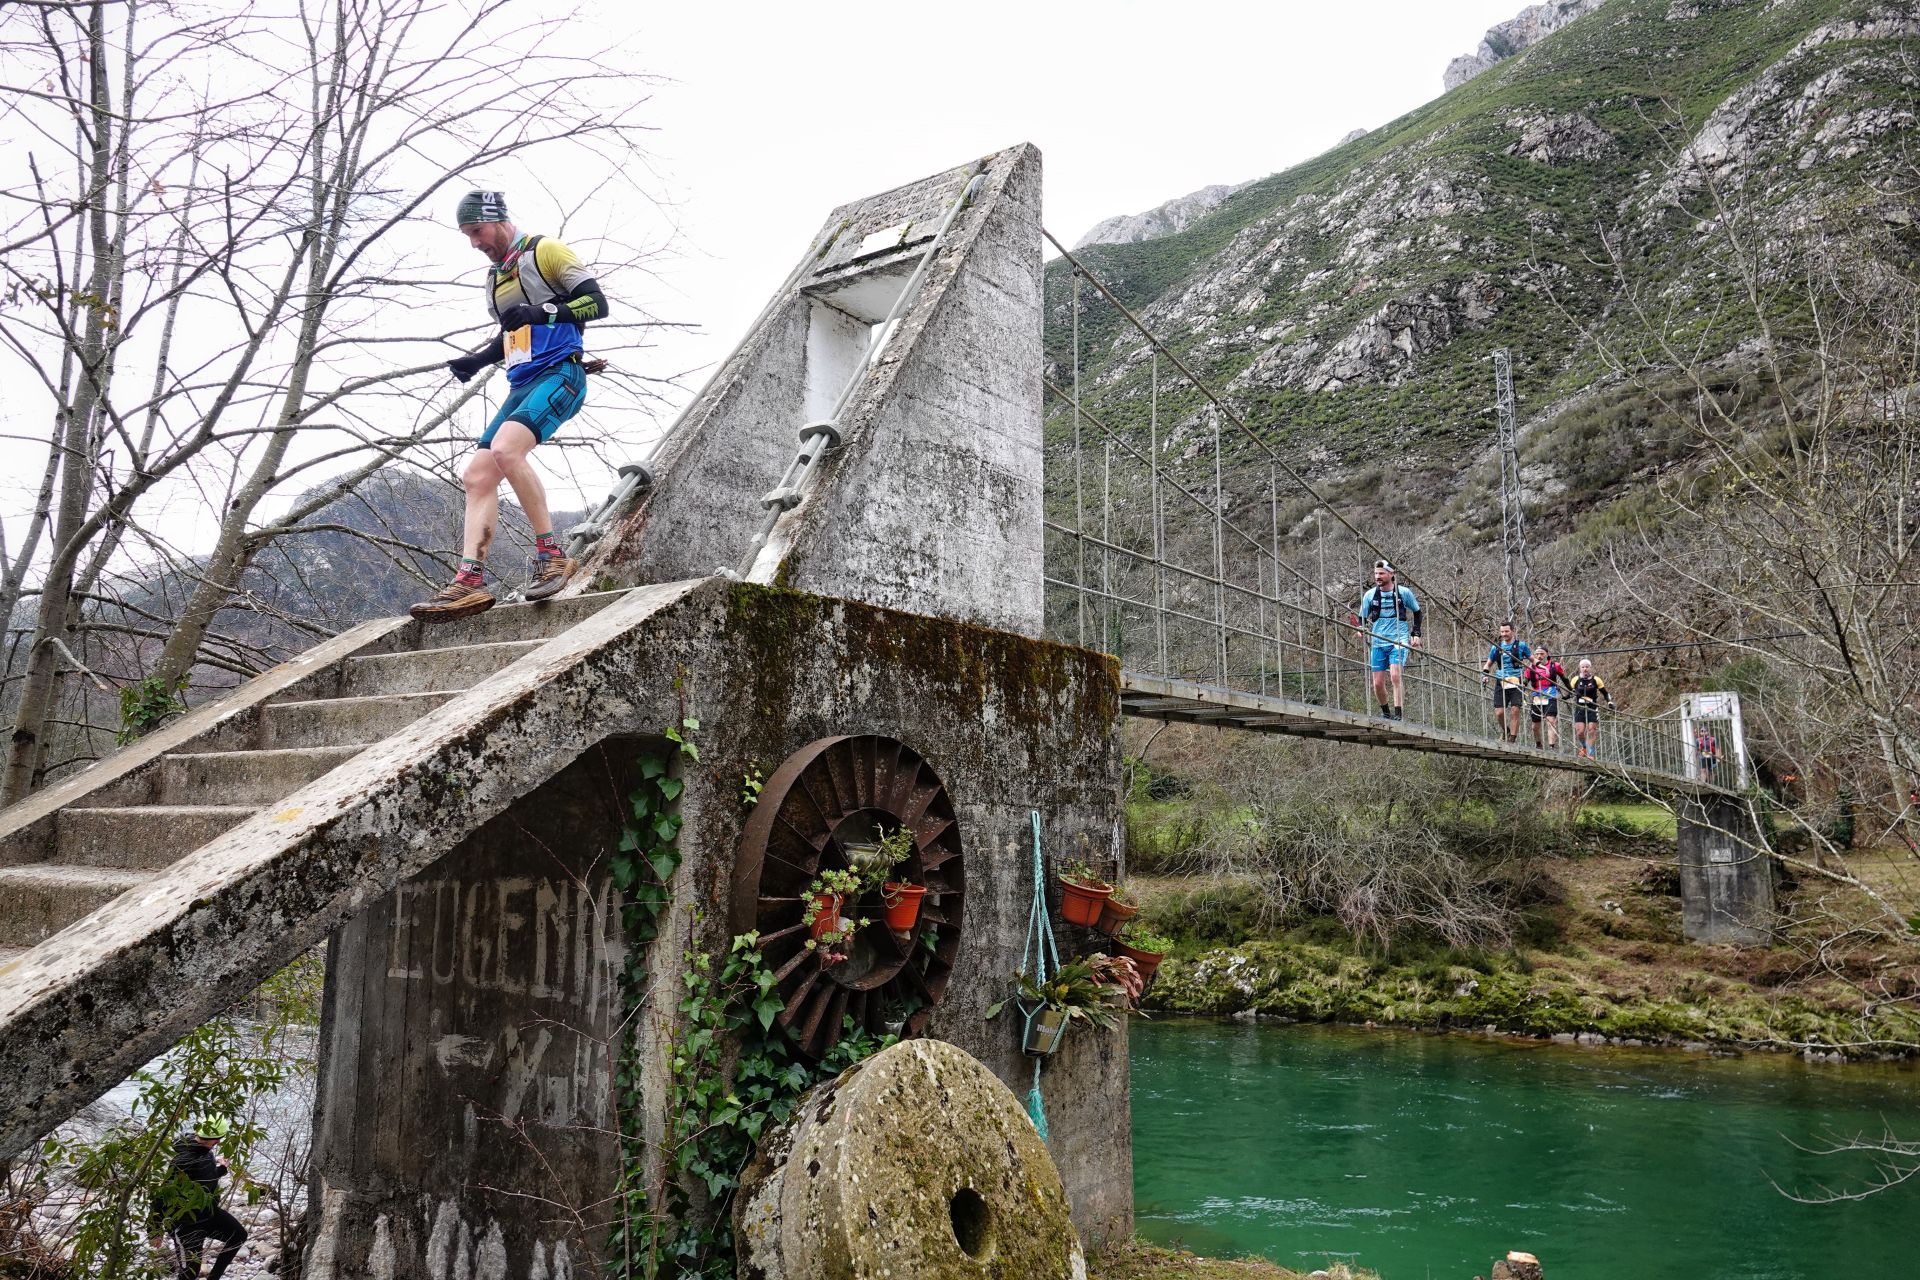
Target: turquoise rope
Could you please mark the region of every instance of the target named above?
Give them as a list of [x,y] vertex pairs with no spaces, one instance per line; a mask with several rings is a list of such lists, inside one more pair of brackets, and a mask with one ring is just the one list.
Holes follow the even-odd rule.
[[[1030,812],[1033,855],[1033,894],[1028,928],[1023,946],[1021,972],[1027,972],[1031,962],[1035,984],[1043,984],[1047,981],[1049,953],[1054,973],[1058,973],[1061,964],[1045,896],[1044,861],[1041,842],[1041,817],[1036,809]],[[1045,1141],[1049,1135],[1040,1086],[1041,1059],[1035,1058],[1033,1070],[1033,1083],[1026,1101],[1028,1114],[1039,1136]],[[1024,1009],[1023,1045],[1038,1008]]]

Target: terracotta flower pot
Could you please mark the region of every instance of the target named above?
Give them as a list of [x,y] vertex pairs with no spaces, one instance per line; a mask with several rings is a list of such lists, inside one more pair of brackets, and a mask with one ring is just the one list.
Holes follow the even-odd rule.
[[1126,922],[1138,913],[1139,907],[1121,902],[1115,898],[1110,897],[1103,903],[1100,916],[1096,926],[1099,931],[1110,936],[1117,935]]
[[1098,924],[1102,911],[1112,892],[1111,886],[1101,885],[1097,886],[1087,885],[1061,878],[1062,892],[1061,914],[1067,923],[1093,928]]
[[838,931],[844,898],[839,893],[824,893],[811,895],[815,913],[810,929],[812,939],[818,944],[826,934]]
[[1119,953],[1132,959],[1141,976],[1143,985],[1151,982],[1157,969],[1164,957],[1164,953],[1142,951],[1116,939],[1116,948]]
[[924,886],[897,883],[889,881],[883,885],[882,895],[885,906],[885,921],[888,928],[897,932],[909,931],[915,927],[921,910],[921,901],[927,891]]
[[1058,1049],[1065,1031],[1068,1020],[1063,1010],[1043,1007],[1027,1021],[1023,1046],[1026,1053],[1036,1056],[1049,1056]]

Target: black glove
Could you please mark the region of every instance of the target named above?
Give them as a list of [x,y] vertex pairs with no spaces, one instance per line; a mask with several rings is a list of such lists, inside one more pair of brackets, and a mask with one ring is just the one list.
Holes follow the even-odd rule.
[[529,325],[543,325],[550,322],[551,317],[545,310],[523,302],[509,307],[500,314],[500,324],[503,330],[510,332]]
[[471,354],[454,358],[447,362],[447,367],[455,379],[463,385],[494,362],[485,355]]

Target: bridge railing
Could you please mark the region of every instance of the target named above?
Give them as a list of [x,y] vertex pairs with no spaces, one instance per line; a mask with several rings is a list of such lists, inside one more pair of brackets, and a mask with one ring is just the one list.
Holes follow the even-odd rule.
[[[1065,316],[1065,332],[1049,335],[1048,496],[1045,557],[1049,632],[1056,637],[1112,653],[1128,671],[1362,714],[1378,714],[1369,665],[1370,636],[1354,615],[1375,559],[1389,558],[1114,295],[1114,291],[1054,240],[1071,267],[1063,297],[1048,297],[1048,314]],[[1488,643],[1477,628],[1401,569],[1399,581],[1416,589],[1425,610],[1426,635],[1403,669],[1404,719],[1408,725],[1502,742],[1482,664]],[[1703,779],[1682,713],[1647,718],[1602,709],[1597,738],[1598,760],[1679,779]],[[1560,697],[1552,733],[1541,722],[1542,749],[1572,756],[1583,747],[1572,730],[1570,698]],[[1530,694],[1523,690],[1518,746],[1533,748]]]

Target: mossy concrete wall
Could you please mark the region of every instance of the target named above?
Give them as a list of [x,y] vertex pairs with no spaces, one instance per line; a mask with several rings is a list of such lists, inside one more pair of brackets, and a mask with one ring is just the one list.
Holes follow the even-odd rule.
[[[681,865],[648,967],[667,998],[646,1009],[633,1033],[644,1064],[645,1131],[660,1132],[664,1045],[689,951],[724,949],[736,850],[747,813],[741,781],[822,737],[881,734],[911,745],[938,773],[957,810],[965,859],[966,923],[950,987],[927,1032],[968,1050],[1020,1095],[1032,1085],[1032,1062],[1019,1051],[1017,1019],[983,1019],[1021,962],[1032,888],[1029,811],[1040,812],[1048,861],[1086,849],[1109,866],[1120,816],[1117,671],[1109,658],[1000,631],[718,579],[695,586],[598,653],[593,680],[566,711],[604,728],[607,742],[549,788],[525,797],[484,830],[335,937],[329,986],[316,1166],[317,1275],[552,1276],[561,1243],[578,1273],[582,1249],[597,1246],[617,1168],[590,1094],[606,1072],[598,1040],[616,1021],[613,991],[598,991],[595,1006],[558,1005],[519,978],[526,946],[540,936],[594,937],[607,902],[602,890],[546,903],[538,924],[512,920],[534,910],[538,890],[512,887],[561,867],[580,884],[595,886],[620,815],[608,805],[640,740],[689,715],[699,719],[700,763],[683,769]],[[1076,1033],[1041,1075],[1052,1140],[1076,1224],[1091,1244],[1131,1230],[1131,1159],[1125,1031]],[[549,1036],[535,1080],[519,1095],[510,1090],[544,1031]],[[459,966],[426,939],[445,926],[459,942]],[[439,910],[450,893],[479,913],[471,926]],[[544,1157],[553,1151],[573,1162],[558,1181]],[[512,734],[540,734],[540,724],[518,723]],[[550,1080],[545,1053],[562,1055]],[[410,1114],[399,1130],[381,1118]]]

